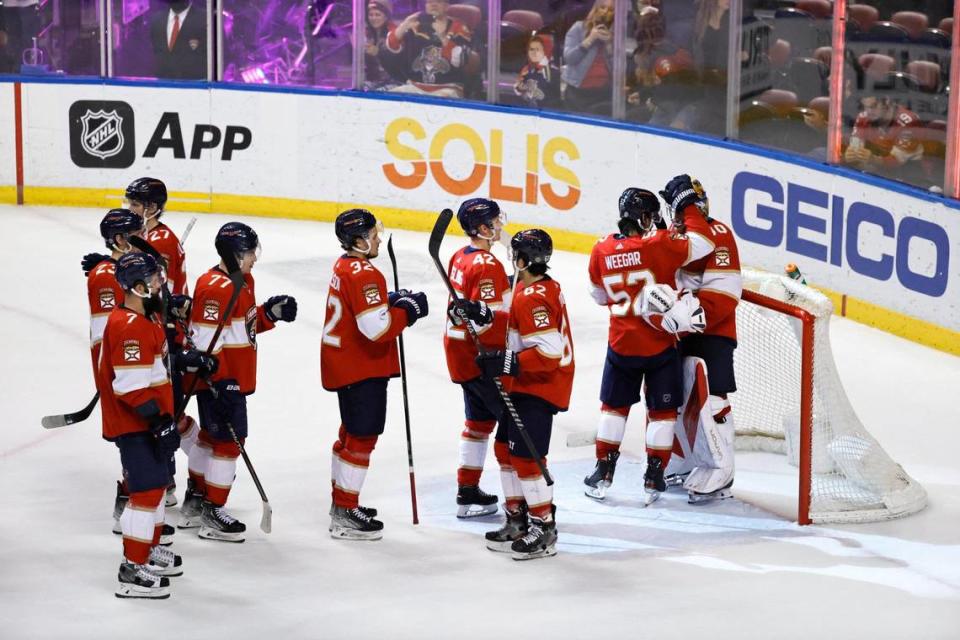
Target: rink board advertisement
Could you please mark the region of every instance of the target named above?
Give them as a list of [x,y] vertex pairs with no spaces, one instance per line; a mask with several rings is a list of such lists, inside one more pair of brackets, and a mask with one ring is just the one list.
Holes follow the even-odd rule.
[[[175,208],[331,220],[345,205],[363,205],[384,213],[389,225],[428,229],[436,212],[475,195],[498,199],[513,222],[550,228],[559,247],[587,251],[594,237],[615,230],[617,198],[626,185],[658,189],[675,174],[687,172],[700,178],[708,192],[713,217],[734,229],[743,263],[779,273],[788,262],[798,263],[809,281],[836,292],[949,329],[954,343],[960,330],[960,280],[955,253],[960,243],[960,207],[884,188],[837,173],[686,137],[642,131],[623,125],[513,113],[495,108],[412,102],[352,95],[130,85],[40,83],[23,85],[25,203],[116,206],[126,183],[139,175],[155,175],[167,181]],[[15,184],[11,170],[12,136],[0,137],[0,189]],[[6,131],[13,131],[12,85],[0,83],[4,105],[0,110]]]

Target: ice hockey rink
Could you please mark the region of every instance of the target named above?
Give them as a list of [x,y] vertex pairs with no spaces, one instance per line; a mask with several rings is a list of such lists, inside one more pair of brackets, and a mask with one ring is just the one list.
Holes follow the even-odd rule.
[[[122,541],[110,533],[115,482],[121,469],[116,448],[101,438],[99,410],[88,421],[48,432],[40,427],[40,416],[82,409],[94,392],[88,349],[88,313],[80,257],[103,248],[97,229],[102,210],[1,206],[3,286],[0,301],[3,430],[0,442],[0,639],[38,638],[524,638],[959,638],[960,627],[960,423],[954,395],[960,387],[960,359],[837,317],[831,320],[834,357],[847,393],[869,432],[929,493],[929,506],[919,514],[892,522],[838,526],[796,526],[796,472],[781,455],[740,453],[733,500],[702,506],[687,506],[684,494],[670,493],[647,509],[641,508],[643,441],[641,411],[633,412],[615,485],[602,505],[582,495],[582,478],[594,467],[592,448],[566,448],[566,434],[595,426],[608,314],[588,298],[585,255],[555,252],[552,275],[563,285],[571,321],[577,367],[571,409],[556,418],[549,460],[556,483],[560,543],[557,557],[523,564],[485,549],[482,533],[499,525],[499,517],[462,522],[455,518],[457,446],[463,420],[460,390],[447,377],[441,341],[446,293],[427,252],[427,234],[394,231],[401,286],[427,291],[432,313],[405,333],[414,454],[421,522],[412,526],[400,382],[391,383],[388,424],[373,456],[361,501],[380,510],[386,526],[382,542],[335,541],[328,536],[330,449],[339,424],[336,397],[319,386],[319,349],[329,275],[339,249],[331,224],[203,214],[186,243],[189,283],[216,261],[213,234],[227,220],[240,218],[258,230],[264,252],[254,271],[259,300],[278,293],[293,294],[299,302],[298,320],[259,337],[258,390],[250,400],[249,452],[273,507],[273,534],[259,531],[261,502],[242,463],[228,506],[249,528],[245,544],[216,543],[179,531],[173,549],[184,557],[184,576],[172,579],[170,600],[130,601],[113,597]],[[491,451],[482,487],[502,495]],[[180,234],[192,215],[170,212],[165,221]],[[441,254],[448,257],[465,239],[448,235]],[[185,485],[186,461],[178,454],[178,497]],[[386,250],[375,263],[391,281]]]

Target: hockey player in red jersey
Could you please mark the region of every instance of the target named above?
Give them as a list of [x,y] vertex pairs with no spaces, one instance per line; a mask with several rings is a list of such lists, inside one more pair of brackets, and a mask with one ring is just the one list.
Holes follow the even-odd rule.
[[360,506],[359,497],[369,465],[371,454],[385,425],[388,380],[400,374],[397,338],[403,330],[428,314],[428,303],[424,293],[404,290],[388,293],[384,276],[370,261],[378,256],[383,227],[368,210],[352,209],[339,214],[335,222],[335,233],[345,253],[335,262],[327,299],[326,316],[321,345],[321,376],[324,389],[337,392],[341,421],[338,437],[333,446],[332,467],[332,497],[330,533],[335,539],[376,540],[382,538],[383,523],[375,519],[376,509]]
[[736,241],[732,229],[710,216],[708,196],[698,180],[683,174],[672,178],[661,193],[674,211],[675,224],[684,226],[688,237],[705,239],[713,248],[708,255],[685,266],[677,275],[677,285],[695,291],[706,313],[706,327],[701,334],[683,336],[680,347],[682,357],[700,357],[707,366],[710,411],[716,424],[700,425],[705,430],[717,429],[706,438],[710,446],[709,460],[686,460],[687,466],[676,465],[669,471],[679,479],[690,470],[689,462],[697,464],[684,483],[692,502],[728,497],[734,474],[734,427],[728,395],[736,391],[734,368],[734,352],[737,343],[736,310],[742,291],[739,255]]
[[167,461],[179,445],[179,435],[173,421],[173,395],[169,376],[167,344],[162,325],[151,317],[163,307],[159,289],[163,286],[163,270],[149,254],[127,253],[116,264],[116,277],[125,295],[113,308],[104,327],[100,365],[97,372],[103,425],[103,437],[118,447],[130,494],[120,519],[123,536],[124,559],[119,568],[117,597],[168,598],[169,576],[182,575],[181,558],[158,545],[164,514],[164,491],[170,479]]
[[156,249],[165,260],[170,293],[175,297],[188,293],[184,250],[176,234],[161,220],[168,197],[165,184],[159,179],[147,177],[135,179],[125,190],[125,199],[130,210],[144,217],[147,227],[146,238],[152,247]]
[[199,528],[199,537],[230,542],[243,542],[246,526],[230,515],[224,508],[235,477],[236,461],[241,453],[233,435],[242,443],[247,436],[247,397],[255,392],[257,371],[257,335],[272,329],[278,321],[291,322],[297,318],[297,301],[290,295],[271,296],[261,305],[256,304],[254,279],[251,272],[260,255],[260,244],[256,232],[248,225],[238,222],[229,222],[221,227],[216,236],[218,246],[227,246],[234,253],[245,282],[229,315],[225,317],[233,289],[226,265],[222,262],[205,273],[197,281],[191,313],[191,331],[195,347],[200,350],[208,349],[219,324],[223,321],[223,328],[211,352],[219,357],[219,369],[198,385],[197,400],[200,418],[201,433],[189,456],[189,485],[181,511],[180,528]]
[[[484,198],[473,198],[462,203],[456,216],[471,243],[454,253],[448,264],[448,277],[460,297],[458,304],[466,316],[474,325],[481,342],[488,349],[503,349],[506,343],[508,318],[512,294],[509,281],[502,264],[491,252],[492,245],[499,240],[504,220],[497,202]],[[463,388],[465,422],[460,441],[457,477],[457,517],[466,518],[495,513],[497,509],[497,496],[481,491],[479,484],[487,451],[487,444],[504,408],[493,381],[483,378],[474,360],[479,353],[451,299],[444,337],[446,360],[451,380]],[[509,458],[505,443],[501,443],[494,455],[502,462]]]
[[491,551],[512,552],[514,560],[525,560],[555,555],[557,536],[552,487],[547,484],[536,461],[537,454],[545,466],[554,415],[568,408],[575,368],[573,342],[564,299],[559,283],[547,275],[548,263],[552,255],[552,239],[541,229],[528,229],[514,235],[511,244],[519,280],[515,288],[508,321],[508,343],[506,349],[489,351],[477,356],[477,363],[485,379],[500,378],[534,446],[535,453],[527,446],[509,412],[505,411],[495,437],[497,445],[509,452],[509,459],[499,458],[504,494],[505,525],[500,529],[486,533],[487,546]]
[[596,440],[596,469],[584,479],[586,496],[601,500],[612,483],[630,408],[639,401],[643,389],[647,411],[646,445],[647,463],[645,478],[648,505],[664,490],[664,470],[670,458],[677,409],[682,405],[682,380],[676,333],[703,329],[702,311],[695,297],[687,294],[678,299],[675,291],[675,274],[678,268],[707,254],[712,247],[698,237],[691,238],[665,228],[660,211],[660,201],[654,193],[643,189],[627,188],[619,199],[619,232],[606,236],[593,247],[589,263],[591,294],[597,303],[608,307],[610,315],[609,336],[600,394],[602,405]]

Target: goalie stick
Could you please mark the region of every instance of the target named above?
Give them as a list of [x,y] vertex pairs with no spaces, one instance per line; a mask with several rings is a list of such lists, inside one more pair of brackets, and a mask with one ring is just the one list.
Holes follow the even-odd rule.
[[[407,379],[405,361],[404,343],[402,333],[398,337],[402,392],[403,399],[409,474],[412,508],[413,525],[419,524],[412,448],[412,443],[409,408],[407,388]],[[399,291],[400,289],[396,259],[392,243],[392,233],[387,243],[388,254],[392,265],[394,284],[394,290]]]
[[[79,411],[72,413],[52,415],[42,417],[41,422],[42,427],[46,429],[52,429],[66,426],[86,420],[91,415],[99,400],[99,391],[97,391],[87,406]],[[181,245],[185,242],[198,218],[192,217],[181,237]]]
[[[534,459],[548,486],[552,486],[554,482],[542,460],[511,399],[504,389],[501,378],[495,377],[494,382],[498,392],[506,408],[529,452],[533,454]],[[439,258],[439,250],[445,233],[453,216],[452,210],[448,208],[441,212],[430,235],[428,251],[436,266],[453,300],[459,300],[460,296],[454,288]],[[457,312],[476,346],[478,353],[482,355],[486,352],[472,323],[467,319],[465,311],[458,305]]]

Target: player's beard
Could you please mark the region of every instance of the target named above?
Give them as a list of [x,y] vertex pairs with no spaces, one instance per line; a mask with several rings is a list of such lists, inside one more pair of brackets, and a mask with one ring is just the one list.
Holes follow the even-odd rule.
[[158,292],[151,295],[143,300],[144,312],[146,316],[150,316],[155,313],[159,313],[163,311],[163,300],[161,294]]

